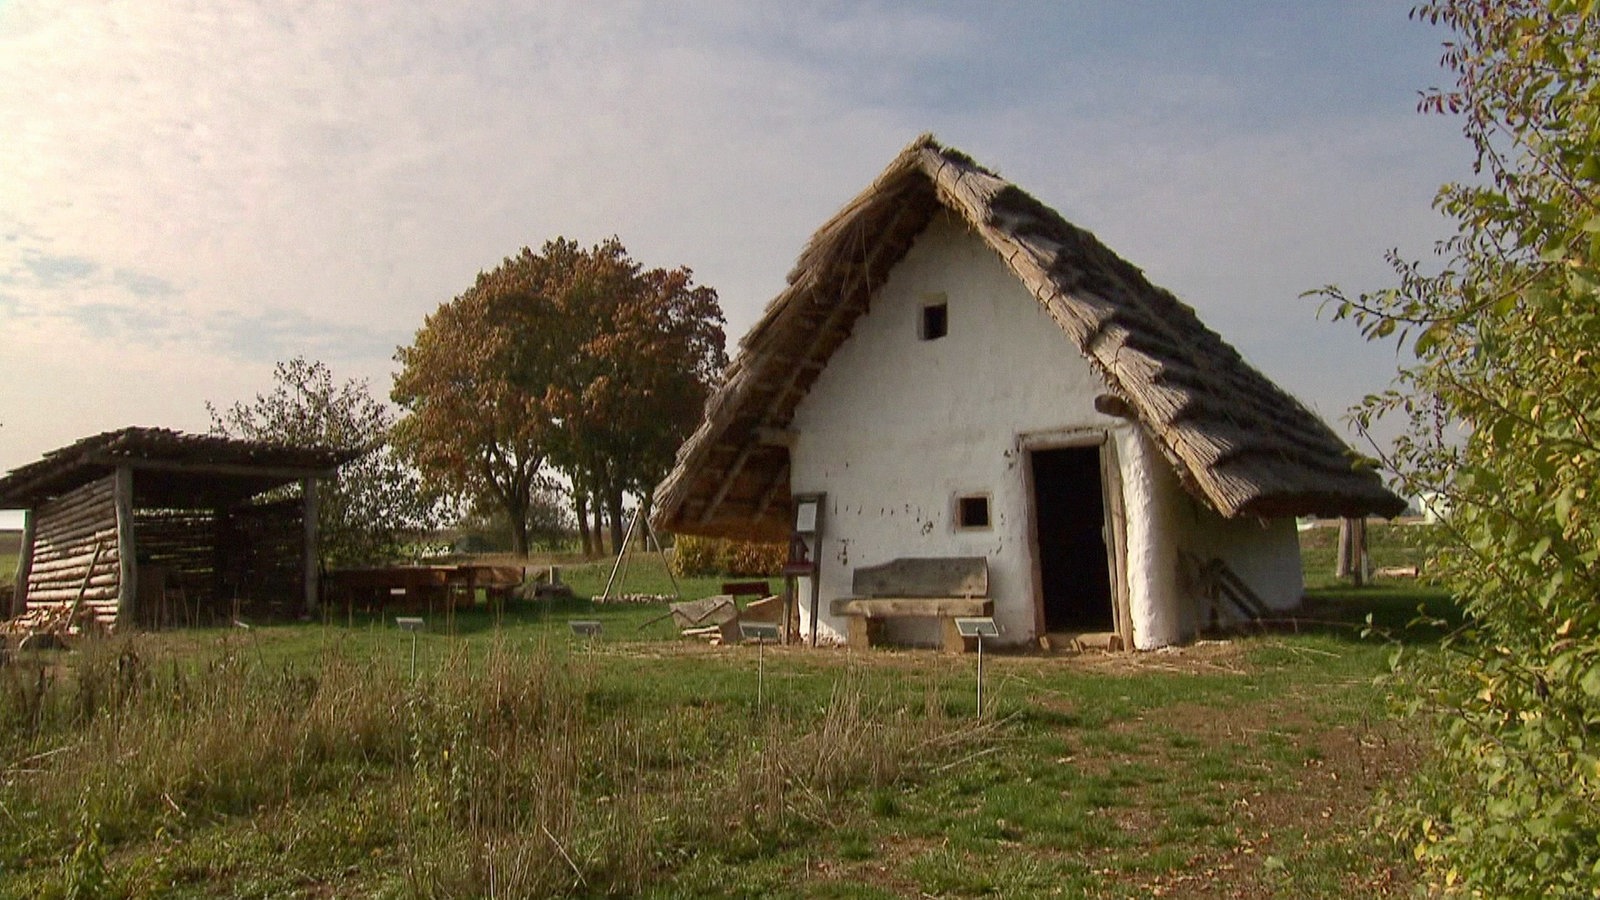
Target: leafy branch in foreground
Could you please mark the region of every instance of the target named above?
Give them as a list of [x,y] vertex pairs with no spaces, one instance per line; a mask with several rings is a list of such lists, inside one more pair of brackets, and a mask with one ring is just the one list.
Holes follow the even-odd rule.
[[1448,641],[1448,653],[1431,668],[1413,668],[1415,708],[1432,716],[1441,742],[1434,766],[1390,806],[1385,819],[1447,885],[1491,896],[1594,896],[1600,875],[1600,504],[1600,268],[1600,5],[1590,0],[1441,0],[1416,7],[1412,16],[1453,31],[1441,61],[1456,79],[1453,88],[1423,93],[1421,110],[1458,115],[1476,152],[1475,181],[1442,187],[1435,204],[1456,222],[1457,234],[1439,247],[1445,266],[1434,275],[1391,254],[1398,287],[1352,298],[1331,287],[1320,292],[1335,319],[1351,319],[1368,339],[1397,339],[1415,355],[1389,391],[1368,398],[1352,415],[1363,429],[1383,416],[1404,416],[1409,424],[1387,461],[1408,493],[1436,492],[1448,498],[1450,535],[1437,566],[1469,612],[1469,626]]

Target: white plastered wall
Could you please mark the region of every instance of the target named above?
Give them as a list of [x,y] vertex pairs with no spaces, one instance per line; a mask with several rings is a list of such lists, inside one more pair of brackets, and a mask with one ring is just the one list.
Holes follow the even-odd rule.
[[[1169,466],[1139,426],[1095,411],[1092,399],[1106,388],[1071,342],[998,259],[965,225],[942,215],[933,222],[904,257],[797,409],[790,427],[798,433],[791,454],[791,492],[825,494],[821,546],[812,550],[821,567],[817,630],[821,641],[842,641],[843,623],[829,615],[829,600],[850,595],[853,570],[905,557],[982,556],[989,562],[990,593],[1005,644],[1035,641],[1035,609],[1028,511],[1027,449],[1080,444],[1106,438],[1114,442],[1123,496],[1130,613],[1135,646],[1147,650],[1193,637],[1198,606],[1182,596],[1174,535],[1181,543],[1208,538],[1215,524],[1194,519],[1199,506],[1183,493]],[[991,524],[987,529],[957,529],[955,498],[975,493],[989,496]],[[898,642],[932,644],[938,641],[936,622],[892,619],[889,637]],[[948,335],[935,341],[919,339],[923,305],[947,303]],[[801,580],[802,631],[809,630],[810,586]],[[1239,573],[1248,580],[1286,563],[1262,564]],[[1299,593],[1297,543],[1293,557],[1295,598]]]

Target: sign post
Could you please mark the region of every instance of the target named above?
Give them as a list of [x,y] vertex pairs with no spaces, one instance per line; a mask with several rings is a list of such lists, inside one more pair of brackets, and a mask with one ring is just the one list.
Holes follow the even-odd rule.
[[992,617],[957,617],[953,620],[961,637],[975,637],[977,644],[977,712],[980,719],[984,712],[983,700],[984,646],[984,637],[997,637],[1000,633],[999,627]]
[[777,640],[782,635],[778,623],[740,621],[739,626],[741,637],[745,640],[756,640],[758,647],[758,684],[757,707],[760,708],[763,702],[764,674],[764,645],[767,639]]
[[396,617],[396,625],[402,630],[411,633],[410,680],[414,685],[416,670],[417,633],[425,627],[425,620],[420,617]]

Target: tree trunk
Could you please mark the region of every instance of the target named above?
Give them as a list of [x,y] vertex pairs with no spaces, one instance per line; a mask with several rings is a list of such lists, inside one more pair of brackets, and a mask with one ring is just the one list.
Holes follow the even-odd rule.
[[574,509],[579,529],[583,556],[589,558],[598,555],[593,546],[592,534],[588,517],[588,510],[587,495],[585,491],[575,486],[573,492]]
[[602,504],[596,500],[593,509],[593,538],[597,555],[606,555],[607,551],[604,545],[603,532],[603,519]]
[[1364,585],[1368,567],[1366,522],[1365,518],[1345,518],[1340,521],[1336,565],[1336,577],[1349,578],[1353,586],[1360,587]]
[[511,551],[514,556],[521,559],[525,559],[529,556],[527,517],[527,508],[525,504],[507,503],[505,507],[511,530]]
[[612,496],[606,498],[607,513],[610,521],[613,549],[620,552],[624,539],[623,496],[622,491],[614,491]]

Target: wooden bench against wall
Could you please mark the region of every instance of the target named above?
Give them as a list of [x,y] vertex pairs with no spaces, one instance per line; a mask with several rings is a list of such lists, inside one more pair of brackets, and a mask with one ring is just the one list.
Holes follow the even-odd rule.
[[962,652],[966,644],[953,623],[956,617],[992,615],[993,603],[989,598],[987,560],[982,557],[935,557],[931,558],[901,558],[882,565],[855,569],[852,579],[852,597],[834,599],[829,607],[833,615],[847,618],[848,643],[852,647],[868,649],[880,640],[885,620],[896,618],[937,618],[941,624],[941,646],[949,652]]

